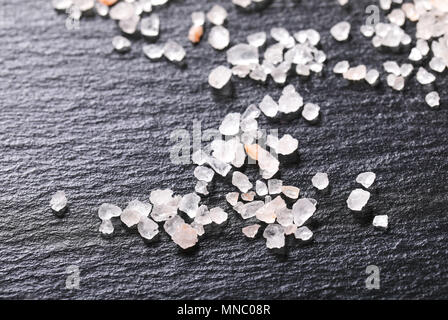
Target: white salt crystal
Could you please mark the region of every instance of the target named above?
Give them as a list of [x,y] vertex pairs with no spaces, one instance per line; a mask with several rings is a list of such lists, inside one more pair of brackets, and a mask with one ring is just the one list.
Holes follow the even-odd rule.
[[227,17],[227,12],[222,6],[218,5],[214,5],[211,9],[207,14],[207,19],[213,24],[218,25],[222,25],[226,19]]
[[261,226],[258,224],[252,224],[254,225],[247,226],[243,228],[242,229],[243,234],[247,237],[250,238],[254,238],[258,232],[258,231]]
[[348,80],[355,81],[359,81],[363,79],[365,79],[366,73],[367,75],[367,70],[365,65],[358,65],[360,66],[349,68],[344,74],[343,72],[343,77]]
[[300,109],[303,105],[303,100],[299,93],[298,94],[293,85],[288,85],[282,90],[282,94],[280,98],[278,103],[279,111],[285,113],[291,113],[295,112]]
[[397,8],[397,9],[392,10],[390,14],[387,16],[390,22],[395,24],[399,26],[403,26],[405,22],[406,19],[405,14],[402,10]]
[[406,78],[407,77],[412,73],[413,69],[414,68],[412,64],[402,64],[400,68],[400,70],[401,76]]
[[369,188],[374,182],[376,178],[376,174],[372,172],[363,172],[358,175],[356,179],[356,182],[361,184],[362,185],[366,188]]
[[144,203],[138,200],[132,200],[128,205],[123,211],[120,217],[121,221],[128,227],[132,227],[136,225],[140,222],[142,218],[146,217],[150,214],[152,207],[149,203]]
[[231,169],[231,167],[229,164],[222,161],[213,157],[207,157],[207,164],[217,173],[224,177],[226,176]]
[[210,86],[216,89],[221,89],[227,85],[230,82],[232,74],[232,71],[228,68],[224,66],[219,66],[215,68],[214,68],[209,75],[208,80]]
[[161,205],[166,204],[170,201],[172,200],[173,191],[169,189],[159,190],[161,189],[157,189],[150,192],[150,202],[154,205]]
[[249,106],[242,115],[241,118],[242,120],[249,119],[255,119],[259,117],[261,113],[259,109],[255,106],[257,105],[251,104],[253,105],[249,105]]
[[259,106],[260,110],[268,117],[275,117],[279,110],[279,107],[277,103],[268,95],[266,95],[263,99]]
[[249,202],[253,201],[256,194],[254,191],[249,191],[251,192],[243,193],[241,195],[241,199],[244,201]]
[[260,47],[264,45],[266,41],[266,33],[264,32],[256,32],[258,33],[254,33],[247,36],[247,42],[252,46],[256,47]]
[[73,5],[73,1],[71,0],[52,0],[51,2],[54,9],[57,10],[64,11],[68,9]]
[[207,189],[208,183],[204,181],[198,181],[195,186],[195,192],[199,194],[206,195],[210,194],[209,193]]
[[119,217],[122,213],[122,209],[117,206],[112,204],[106,203],[102,203],[104,204],[101,204],[98,210],[98,215],[101,220],[109,220],[114,217]]
[[345,61],[341,61],[336,64],[333,69],[333,72],[337,74],[343,74],[349,70],[350,66],[348,61],[344,60]]
[[386,215],[378,215],[376,216],[375,216],[372,223],[374,227],[382,229],[387,229],[388,227],[388,216]]
[[224,135],[230,136],[235,135],[239,133],[240,125],[241,114],[239,113],[230,113],[226,115],[219,128],[220,133]]
[[316,210],[316,206],[309,200],[311,199],[303,198],[303,199],[296,200],[298,201],[293,205],[292,211],[294,219],[294,223],[299,227],[303,225],[314,213]]
[[196,11],[191,14],[191,17],[193,25],[198,26],[203,26],[205,22],[205,16],[204,12],[200,11]]
[[346,6],[344,5],[348,4],[349,0],[337,0],[338,2],[341,6]]
[[370,192],[358,188],[358,189],[353,190],[350,194],[346,202],[347,202],[348,208],[354,211],[362,211],[362,210],[367,203],[370,197]]
[[438,92],[434,91],[429,93],[428,93],[425,98],[426,103],[431,107],[435,107],[439,106],[440,102],[440,98]]
[[351,27],[350,23],[343,21],[333,26],[330,30],[331,35],[338,41],[344,41],[348,39]]
[[430,62],[429,65],[431,69],[435,71],[440,73],[444,71],[446,67],[445,60],[439,57],[433,57]]
[[265,82],[267,78],[267,74],[265,73],[263,68],[260,65],[256,64],[254,68],[249,75],[250,78],[256,81],[258,81]]
[[137,227],[139,234],[144,238],[148,240],[152,239],[159,233],[158,224],[153,221],[152,219],[145,217],[143,217],[138,224]]
[[422,55],[420,51],[416,48],[412,48],[410,55],[409,54],[409,59],[413,61],[418,61],[422,60]]
[[422,39],[417,39],[416,46],[416,47],[420,52],[423,55],[421,56],[425,56],[429,53],[430,49],[428,44],[426,40]]
[[422,84],[422,85],[426,85],[431,83],[435,81],[435,76],[427,71],[425,68],[421,67],[420,67],[417,73],[416,77],[418,82]]
[[210,210],[210,217],[213,222],[217,224],[221,224],[228,220],[228,214],[222,209],[220,207],[216,207],[211,209]]
[[282,62],[283,60],[283,54],[284,48],[283,44],[279,43],[272,45],[267,48],[264,54],[264,59],[274,65],[276,65]]
[[362,35],[368,38],[372,37],[375,33],[375,28],[369,25],[363,25],[360,27],[360,31]]
[[263,196],[267,194],[268,193],[268,189],[267,185],[263,182],[259,180],[257,180],[256,183],[256,192],[259,196]]
[[226,199],[228,203],[232,206],[235,206],[237,204],[239,196],[239,193],[237,192],[231,192],[226,195]]
[[230,40],[230,36],[229,32],[225,27],[221,26],[213,26],[209,33],[208,40],[209,44],[215,49],[218,50],[222,50],[226,48],[229,44]]
[[281,197],[282,196],[277,196],[275,199],[267,203],[256,211],[256,218],[261,221],[268,223],[274,223],[278,212],[282,210],[286,207],[286,203],[285,202]]
[[296,73],[301,76],[305,76],[305,77],[310,75],[310,70],[309,66],[305,65],[298,64],[296,67]]
[[297,199],[299,195],[300,191],[300,189],[296,187],[292,186],[282,186],[282,193],[286,196],[291,199]]
[[272,194],[277,194],[281,193],[283,182],[282,180],[275,179],[271,179],[269,180],[268,181],[268,186],[269,194],[274,195]]
[[296,151],[298,148],[298,140],[294,138],[291,135],[287,134],[280,139],[279,139],[277,144],[276,151],[278,154],[285,155],[289,155]]
[[251,72],[251,68],[250,66],[240,65],[238,66],[236,66],[232,67],[232,74],[238,76],[239,78],[243,78],[247,77],[250,73]]
[[194,171],[194,175],[198,180],[207,182],[211,182],[213,178],[214,174],[214,171],[206,167],[202,166],[197,166]]
[[211,219],[209,210],[208,210],[207,206],[203,205],[201,205],[197,211],[197,213],[193,221],[204,226],[212,223],[212,219]]
[[318,172],[313,176],[312,181],[313,186],[320,190],[323,190],[327,188],[329,184],[329,181],[327,173]]
[[106,219],[108,220],[102,220],[102,221],[99,228],[99,232],[100,232],[105,235],[109,235],[113,233],[114,229],[114,227],[110,219]]
[[[166,221],[177,215],[178,207],[179,201],[180,203],[181,197],[179,196],[174,196],[176,197],[171,197],[168,199],[162,204],[154,204],[151,214],[151,216],[156,222]],[[162,202],[161,199],[157,199],[161,202]]]
[[110,18],[114,20],[122,20],[130,18],[131,16],[135,14],[135,10],[133,4],[126,2],[119,2],[110,9],[109,14]]
[[152,14],[148,17],[146,17],[141,20],[140,27],[141,34],[144,36],[153,38],[158,36],[159,34],[160,24],[160,20],[157,14]]
[[181,216],[176,215],[175,216],[165,222],[163,228],[164,226],[164,230],[172,237],[177,229],[186,222],[180,217]]
[[380,74],[379,73],[377,70],[373,69],[372,69],[367,72],[365,79],[369,84],[373,86],[377,84],[379,79]]
[[233,173],[232,180],[232,184],[238,188],[241,192],[248,192],[253,186],[253,184],[251,183],[246,175],[238,171],[236,171]]
[[227,60],[229,64],[236,65],[250,65],[259,63],[258,50],[256,47],[246,44],[238,44],[227,50],[226,55],[227,53]]
[[156,60],[162,58],[164,51],[164,47],[163,45],[155,44],[146,44],[148,45],[143,45],[142,49],[144,53],[146,56],[147,57],[152,60]]
[[190,193],[183,196],[179,204],[179,210],[186,213],[190,218],[194,218],[196,215],[198,211],[199,207],[200,198],[197,194],[193,193]]
[[67,199],[64,191],[57,191],[52,197],[50,201],[50,206],[53,211],[57,212],[61,212],[66,208],[67,204]]
[[285,207],[282,209],[277,211],[276,215],[277,217],[277,222],[281,225],[285,227],[293,224],[293,219],[292,210],[286,207]]
[[198,239],[198,234],[196,230],[191,226],[188,224],[183,223],[178,226],[174,231],[173,235],[172,236],[172,240],[183,249],[187,249],[194,246],[197,243]]
[[380,5],[381,9],[385,10],[389,10],[391,8],[392,0],[379,0]]
[[134,15],[127,19],[119,21],[119,26],[122,32],[126,34],[131,35],[135,33],[137,29],[138,23],[140,22],[140,18],[138,15],[134,14]]
[[258,164],[261,170],[262,176],[265,179],[269,179],[277,173],[279,169],[279,161],[269,152],[257,144],[253,144],[251,145],[245,145],[246,152],[250,158],[258,161]]
[[252,2],[252,0],[232,0],[232,3],[243,8],[245,8],[249,7]]
[[183,60],[186,54],[186,53],[183,47],[176,42],[172,40],[168,40],[165,44],[164,49],[164,56],[170,61],[175,62],[179,62]]
[[392,73],[397,76],[400,76],[401,74],[401,69],[399,65],[398,65],[396,61],[388,61],[384,63],[383,62],[383,66],[386,72],[391,73]]
[[[253,217],[256,216],[257,211],[265,205],[263,201],[255,201],[244,204],[244,203],[239,204],[241,205],[241,210],[237,210],[240,214],[243,219],[248,219]],[[236,210],[237,208],[238,207],[233,208]]]
[[307,241],[311,239],[313,235],[313,233],[308,227],[304,226],[303,226],[299,228],[298,227],[294,234],[295,238],[299,239],[303,241]]
[[319,115],[320,107],[316,104],[310,103],[306,103],[302,111],[302,115],[305,120],[310,121],[316,121]]
[[285,243],[285,237],[284,230],[282,226],[277,224],[269,224],[266,228],[263,233],[263,236],[266,240],[266,244],[269,249],[277,248],[281,248],[284,247]]
[[125,37],[119,36],[115,36],[112,40],[112,44],[114,48],[117,52],[121,52],[121,53],[129,51],[131,47],[131,42],[127,39]]

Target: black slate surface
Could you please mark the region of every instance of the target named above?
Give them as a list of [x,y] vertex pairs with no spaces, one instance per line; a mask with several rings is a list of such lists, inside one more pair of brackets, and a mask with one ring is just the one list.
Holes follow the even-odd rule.
[[[228,25],[233,43],[242,42],[248,34],[278,26],[285,26],[291,31],[312,27],[321,32],[323,50],[328,54],[328,64],[322,75],[303,81],[294,76],[288,81],[298,88],[305,100],[321,104],[322,118],[318,125],[310,125],[299,119],[284,123],[261,122],[268,128],[278,128],[281,134],[290,133],[300,140],[300,162],[282,169],[282,179],[301,188],[304,196],[315,197],[319,202],[319,208],[311,224],[316,236],[312,244],[302,245],[291,238],[285,255],[273,254],[266,249],[263,239],[249,241],[241,235],[241,228],[247,224],[233,214],[226,228],[205,238],[193,252],[183,254],[164,233],[158,242],[147,245],[133,232],[126,231],[117,220],[115,235],[110,239],[102,239],[97,231],[99,224],[96,212],[101,202],[111,202],[123,206],[134,198],[147,199],[152,188],[170,188],[182,195],[193,188],[193,165],[177,166],[169,161],[170,133],[181,127],[191,131],[193,120],[201,120],[203,129],[216,128],[227,112],[240,111],[251,103],[258,103],[268,92],[277,100],[282,89],[271,81],[265,86],[247,79],[234,81],[235,96],[230,98],[214,97],[207,84],[208,73],[213,67],[225,62],[225,54],[215,51],[204,41],[193,48],[186,39],[191,11],[210,8],[212,1],[175,1],[157,11],[161,18],[161,42],[173,38],[187,48],[187,66],[184,70],[165,61],[150,63],[141,53],[142,40],[134,41],[132,52],[123,56],[111,50],[111,38],[119,32],[112,20],[97,18],[82,19],[80,30],[70,32],[64,27],[65,16],[54,12],[48,1],[5,0],[0,3],[0,105],[1,109],[0,124],[0,298],[175,299],[231,298],[278,299],[325,298],[448,298],[447,217],[448,149],[446,72],[434,84],[442,95],[442,108],[432,111],[423,101],[427,90],[411,79],[402,93],[394,92],[383,84],[375,90],[364,84],[349,85],[330,72],[336,62],[345,59],[382,70],[381,63],[389,59],[405,62],[406,54],[379,53],[358,31],[363,20],[365,7],[375,1],[353,1],[351,8],[342,9],[335,0],[315,1],[274,1],[265,11],[250,14],[239,11],[228,1],[220,1],[229,11]],[[373,170],[377,175],[370,204],[371,216],[361,219],[347,212],[345,201],[355,184],[355,176],[365,170]],[[49,208],[49,198],[58,189],[66,190],[71,209],[64,218],[54,217]],[[336,43],[327,32],[332,25],[345,19],[353,23],[352,39],[346,43]],[[328,171],[332,186],[331,194],[317,194],[309,181],[316,171]],[[206,204],[225,206],[224,192],[234,191],[227,181],[218,180]],[[377,265],[381,271],[381,289],[372,291],[365,288],[367,265]],[[81,272],[80,290],[65,289],[66,267],[77,264]],[[386,232],[374,230],[371,224],[372,214],[388,214],[391,228]]]

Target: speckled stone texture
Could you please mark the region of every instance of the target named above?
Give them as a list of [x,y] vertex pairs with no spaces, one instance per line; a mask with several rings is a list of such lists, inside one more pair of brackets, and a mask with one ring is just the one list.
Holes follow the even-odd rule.
[[[2,0],[0,4],[0,210],[0,298],[171,299],[238,298],[269,299],[334,298],[340,299],[397,298],[448,298],[448,187],[448,109],[446,72],[435,83],[441,94],[441,109],[432,111],[424,102],[425,93],[430,91],[411,79],[401,94],[386,87],[381,63],[389,59],[406,60],[406,54],[380,53],[359,32],[366,6],[375,1],[352,1],[352,8],[342,9],[335,0],[297,2],[290,0],[275,1],[262,12],[249,14],[239,11],[228,1],[220,1],[229,11],[228,26],[233,44],[243,42],[249,33],[283,25],[292,31],[312,27],[321,32],[323,48],[329,56],[327,66],[321,76],[313,75],[308,82],[294,76],[290,79],[305,99],[321,105],[322,117],[318,125],[310,125],[299,119],[283,123],[262,122],[266,128],[278,128],[281,134],[289,133],[299,140],[300,161],[282,169],[282,179],[288,184],[299,186],[304,196],[315,197],[320,204],[311,226],[316,236],[313,243],[304,246],[290,238],[284,255],[268,252],[263,239],[247,240],[240,229],[247,224],[232,213],[226,227],[200,241],[198,249],[183,254],[164,233],[156,243],[145,244],[135,231],[128,231],[116,220],[116,232],[111,239],[102,239],[98,232],[97,208],[104,201],[123,206],[133,198],[146,199],[153,188],[173,188],[176,193],[185,194],[194,189],[193,165],[176,166],[169,161],[170,133],[177,128],[191,129],[194,120],[202,120],[202,129],[216,128],[227,112],[239,112],[251,103],[259,103],[267,92],[278,100],[282,89],[271,81],[265,86],[249,80],[234,79],[234,97],[217,97],[208,89],[207,76],[212,67],[225,63],[225,53],[214,51],[205,40],[194,48],[187,40],[191,11],[210,8],[212,1],[175,1],[157,11],[161,19],[161,42],[172,39],[180,42],[187,50],[187,66],[183,69],[165,61],[150,63],[141,52],[142,40],[134,41],[130,54],[120,55],[112,51],[111,38],[120,32],[113,21],[97,17],[82,20],[80,31],[67,31],[64,16],[53,11],[49,1]],[[330,71],[335,63],[344,59],[354,64],[363,63],[381,70],[383,85],[373,90],[366,84],[349,85]],[[377,174],[370,203],[371,217],[363,218],[348,212],[345,201],[354,187],[357,174],[368,169]],[[71,208],[64,218],[55,217],[49,209],[50,196],[58,189],[65,190]],[[223,206],[230,213],[223,194],[234,190],[229,182],[218,178],[205,204]],[[353,26],[350,42],[336,43],[329,33],[330,27],[341,20],[349,20]],[[365,288],[366,266],[374,264],[381,269],[381,289],[370,291]],[[330,193],[318,194],[311,184],[311,178],[317,171],[328,172],[331,184]],[[65,289],[66,267],[77,264],[81,272],[80,290]],[[389,214],[391,228],[386,232],[374,230],[370,223],[374,214]],[[255,169],[245,172],[255,179]]]

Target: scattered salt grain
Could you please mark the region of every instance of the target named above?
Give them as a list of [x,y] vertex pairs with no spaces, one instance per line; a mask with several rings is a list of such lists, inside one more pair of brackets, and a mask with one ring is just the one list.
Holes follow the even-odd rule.
[[250,182],[248,177],[244,174],[238,171],[236,171],[233,173],[232,180],[232,184],[238,188],[241,192],[245,193],[249,191],[253,186],[254,185]]
[[186,54],[186,53],[183,47],[176,42],[172,40],[169,40],[165,43],[164,48],[164,56],[170,61],[175,62],[179,62],[183,60]]
[[304,119],[311,122],[317,120],[317,119],[319,116],[320,107],[316,104],[310,103],[306,103],[302,111],[302,115]]
[[64,191],[57,191],[52,197],[50,201],[50,206],[52,210],[59,213],[63,211],[67,206],[67,198]]
[[208,40],[209,44],[215,49],[218,50],[222,50],[226,48],[229,44],[230,40],[230,36],[229,32],[225,27],[221,26],[213,26],[209,33]]
[[351,27],[350,23],[343,21],[333,26],[330,30],[331,35],[338,41],[344,41],[348,39]]
[[269,224],[266,228],[263,233],[263,236],[266,240],[266,246],[270,249],[276,248],[280,248],[284,247],[285,243],[285,237],[284,230],[282,226],[277,224]]
[[122,209],[117,206],[112,204],[106,203],[102,203],[104,204],[101,204],[98,210],[98,215],[101,220],[109,220],[114,217],[119,217],[122,213]]
[[123,53],[129,51],[131,47],[131,42],[126,38],[122,36],[115,36],[112,40],[112,44],[114,48],[117,52]]
[[370,197],[370,192],[358,188],[358,189],[353,190],[350,194],[346,202],[347,202],[348,208],[353,211],[362,211],[362,210],[367,203]]
[[218,25],[222,25],[226,19],[228,14],[227,13],[227,12],[222,6],[218,5],[214,5],[211,9],[207,14],[207,19],[213,24]]
[[190,218],[195,218],[199,208],[200,197],[196,194],[194,193],[190,193],[183,196],[179,204],[179,210],[186,213]]
[[159,232],[159,228],[157,223],[156,223],[151,219],[146,217],[142,217],[139,222],[137,226],[138,231],[141,236],[146,239],[149,240],[153,239]]
[[298,227],[294,234],[295,238],[299,239],[303,241],[307,241],[311,239],[313,237],[313,233],[308,227],[304,226],[303,226],[299,228]]
[[219,67],[214,68],[209,75],[208,80],[210,86],[214,88],[219,90],[223,88],[230,82],[232,74],[232,71],[228,68],[224,66],[217,66]]
[[372,223],[374,227],[382,229],[387,229],[388,227],[388,216],[386,215],[378,215],[376,216],[375,216]]
[[372,172],[363,172],[358,175],[356,179],[356,182],[364,186],[362,187],[368,188],[373,184],[376,178],[376,174]]
[[243,234],[247,237],[250,238],[254,238],[258,232],[258,231],[261,226],[258,224],[252,224],[254,225],[247,226],[243,228],[242,229]]
[[102,220],[102,221],[99,228],[99,232],[105,235],[109,235],[113,233],[114,229],[114,227],[111,220],[109,219],[107,220]]
[[440,98],[438,92],[434,91],[433,91],[429,93],[428,93],[425,98],[426,103],[431,107],[435,107],[439,106],[440,102]]

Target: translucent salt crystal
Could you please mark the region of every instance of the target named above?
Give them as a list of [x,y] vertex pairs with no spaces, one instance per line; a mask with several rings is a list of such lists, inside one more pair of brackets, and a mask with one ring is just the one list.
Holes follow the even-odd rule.
[[302,111],[302,115],[305,120],[310,121],[316,121],[319,116],[320,107],[316,104],[310,103],[306,103]]
[[286,205],[285,201],[280,197],[282,196],[277,196],[275,199],[267,203],[256,211],[256,218],[261,221],[268,223],[274,223],[277,216],[277,213],[284,209]]
[[387,77],[387,84],[395,90],[399,91],[403,89],[404,87],[404,78],[400,76],[397,77],[397,76],[393,74],[389,74]]
[[232,71],[228,68],[224,66],[219,66],[215,68],[214,68],[209,75],[208,80],[210,86],[218,90],[223,88],[230,82],[232,74]]
[[305,198],[297,200],[297,202],[293,205],[292,209],[292,212],[294,220],[294,223],[299,227],[303,225],[314,213],[316,211],[316,207],[314,203],[309,200],[311,199]]
[[413,69],[413,65],[411,64],[402,64],[400,68],[400,70],[401,76],[406,78],[407,77],[412,73]]
[[174,234],[177,228],[178,228],[183,224],[186,222],[178,215],[176,215],[174,216],[165,222],[163,227],[166,232],[172,237]]
[[422,39],[418,39],[416,43],[416,47],[420,52],[423,55],[421,56],[425,56],[429,53],[430,49],[428,44],[426,40]]
[[250,73],[251,72],[251,68],[250,66],[240,65],[241,66],[236,66],[232,67],[232,74],[238,76],[239,78],[243,78],[247,77]]
[[426,85],[431,83],[435,81],[435,76],[427,71],[425,68],[421,67],[420,67],[417,73],[416,77],[418,82],[422,84],[422,85]]
[[266,228],[263,233],[263,236],[266,240],[266,244],[269,249],[277,248],[281,248],[284,247],[285,243],[285,237],[284,230],[282,226],[277,224],[269,224]]
[[373,69],[372,69],[367,72],[365,79],[369,84],[373,86],[377,84],[379,79],[380,74],[379,73],[377,70]]
[[211,9],[207,14],[207,19],[213,24],[218,25],[222,25],[226,19],[228,14],[227,13],[227,12],[222,6],[218,5],[214,5]]
[[142,9],[142,11],[146,13],[150,13],[152,10],[152,0],[140,0],[139,3],[141,5]]
[[276,215],[277,217],[277,222],[281,225],[285,227],[290,225],[293,224],[293,219],[292,210],[286,207],[285,207],[282,209],[277,211]]
[[235,135],[239,133],[240,125],[241,114],[239,113],[230,113],[226,115],[219,128],[220,133],[224,135],[230,136]]
[[146,57],[147,57],[152,60],[157,60],[161,58],[163,58],[162,57],[164,53],[164,47],[163,45],[155,44],[146,44],[148,45],[143,45],[142,49]]
[[121,20],[119,22],[119,27],[123,33],[130,35],[134,34],[136,32],[139,21],[140,23],[140,18],[139,16],[134,14],[134,15],[127,19]]
[[296,67],[296,73],[301,76],[309,76],[310,74],[310,70],[309,66],[298,64]]
[[52,0],[52,5],[55,10],[64,11],[68,9],[73,5],[73,1],[71,0]]
[[133,14],[134,16],[135,12],[134,5],[130,3],[122,1],[113,6],[110,10],[109,13],[110,18],[114,20],[122,20],[129,19]]
[[254,47],[260,47],[264,45],[266,41],[266,33],[264,32],[256,32],[258,33],[254,33],[247,36],[247,40],[248,44]]
[[353,190],[350,194],[346,202],[347,202],[348,208],[353,211],[362,211],[362,210],[367,203],[370,197],[370,192],[358,188],[358,189]]
[[366,188],[369,188],[374,182],[376,178],[376,174],[372,172],[363,172],[358,175],[356,179],[356,182],[361,184],[362,185]]
[[226,141],[220,139],[216,139],[211,143],[212,155],[214,157],[226,163],[231,163],[235,158],[237,150],[237,148],[239,145],[239,139],[240,138],[236,137]]
[[194,175],[198,180],[207,182],[211,182],[213,178],[214,174],[214,171],[206,167],[202,166],[197,166],[194,171]]
[[397,9],[392,10],[390,14],[387,16],[390,22],[395,24],[399,26],[403,26],[405,22],[406,19],[405,14],[402,10],[397,8]]
[[255,192],[253,191],[249,191],[251,192],[243,193],[241,195],[241,199],[244,201],[249,202],[253,201],[255,196]]
[[275,27],[271,29],[270,33],[273,39],[280,43],[284,46],[286,47],[290,47],[292,40],[292,46],[295,43],[294,38],[291,37],[289,33],[285,28],[279,27]]
[[268,117],[275,117],[279,110],[279,107],[277,103],[268,95],[266,95],[263,99],[259,106],[259,109]]
[[392,0],[379,0],[380,6],[380,8],[384,10],[388,10],[390,9],[392,4]]
[[428,93],[425,98],[426,103],[431,107],[435,107],[439,106],[440,102],[440,98],[438,92],[434,91],[429,93]]
[[226,54],[228,63],[235,65],[250,65],[259,63],[258,51],[257,47],[252,46],[247,44],[238,44],[227,50]]
[[284,231],[285,235],[290,235],[295,233],[297,229],[297,226],[295,224],[291,224],[287,226],[284,226]]
[[261,147],[257,144],[250,145],[245,145],[246,152],[250,158],[257,161],[260,168],[262,172],[262,178],[268,179],[275,175],[279,169],[279,161],[272,155],[268,151]]
[[144,238],[148,240],[152,239],[159,233],[158,224],[153,221],[152,219],[145,217],[143,217],[138,224],[137,227],[139,234]]
[[238,188],[241,192],[248,192],[253,186],[253,184],[251,183],[246,175],[238,171],[236,171],[233,173],[232,180],[232,184]]
[[315,62],[311,62],[309,65],[310,70],[314,72],[315,73],[320,73],[323,69],[323,64]]
[[295,238],[299,239],[303,241],[307,241],[311,239],[313,235],[313,233],[308,227],[304,226],[303,226],[299,228],[298,227],[294,234]]
[[440,73],[444,71],[446,66],[445,62],[442,58],[438,57],[433,57],[430,62],[429,65],[431,69],[435,71]]
[[419,14],[414,4],[412,3],[406,3],[402,5],[402,9],[409,20],[414,22],[418,20],[419,18]]
[[265,82],[267,78],[267,75],[264,70],[260,65],[256,65],[249,75],[250,78],[256,81]]
[[267,194],[268,193],[268,189],[267,185],[263,182],[259,180],[257,180],[256,183],[256,192],[259,196],[263,196]]
[[191,17],[193,25],[199,26],[203,26],[205,22],[205,16],[204,12],[200,11],[196,11],[191,14]]
[[271,179],[269,180],[268,181],[268,186],[269,194],[274,195],[272,194],[277,194],[281,193],[283,182],[282,180],[275,179]]
[[253,201],[245,204],[243,203],[237,203],[240,204],[240,210],[236,210],[238,209],[238,205],[233,208],[240,214],[243,219],[248,219],[253,217],[256,216],[257,211],[265,205],[266,204],[262,201]]
[[193,163],[197,164],[198,165],[202,165],[205,163],[206,163],[208,157],[201,149],[196,151],[192,154],[192,159]]
[[212,223],[212,220],[210,216],[210,213],[207,206],[205,205],[201,205],[197,211],[197,213],[194,219],[195,222],[202,225],[207,225]]
[[276,151],[278,154],[285,155],[289,155],[296,151],[298,148],[298,140],[294,138],[291,135],[287,134],[280,139],[279,139],[277,144]]
[[205,231],[203,225],[200,224],[194,221],[189,225],[196,231],[196,234],[197,232],[198,236],[201,236],[205,234]]
[[392,73],[397,76],[400,76],[401,74],[401,69],[397,62],[393,61],[388,61],[384,63],[383,62],[383,66],[386,72],[391,73]]
[[150,204],[142,202],[138,200],[132,200],[128,205],[123,211],[120,217],[121,221],[128,227],[132,227],[136,225],[140,222],[142,218],[146,217],[150,214],[152,207]]
[[296,187],[292,186],[282,186],[282,193],[287,197],[291,199],[297,199],[299,195],[300,191],[300,189]]
[[98,210],[98,215],[101,220],[109,220],[114,217],[119,217],[122,213],[122,209],[117,206],[112,204],[106,203],[102,203],[104,204],[101,204]]
[[222,208],[218,207],[216,207],[211,209],[210,210],[210,217],[212,221],[213,222],[217,224],[221,224],[228,220],[228,215]]
[[286,82],[287,76],[291,67],[291,63],[286,62],[282,62],[276,67],[272,70],[270,74],[275,83],[279,84],[283,84]]
[[338,41],[344,41],[348,39],[351,27],[350,23],[343,21],[333,26],[330,30],[331,35]]
[[150,196],[150,202],[154,205],[161,205],[166,204],[170,201],[172,200],[173,191],[169,189],[166,189],[162,190],[159,189],[151,191]]
[[[99,16],[104,17],[108,15],[109,13],[109,7],[106,5],[100,2],[96,2],[95,4],[95,8],[96,12]],[[62,0],[65,1],[67,0]]]
[[180,196],[176,196],[174,197],[169,199],[166,203],[160,204],[154,204],[151,214],[152,219],[158,222],[165,221],[169,220],[177,214],[179,202],[180,202],[181,198]]
[[312,181],[313,186],[320,190],[323,190],[327,188],[329,184],[329,182],[327,173],[323,173],[319,172],[313,176]]
[[208,40],[209,44],[215,49],[218,50],[222,50],[226,48],[229,44],[230,40],[230,36],[229,32],[225,27],[221,26],[213,26],[209,33]]
[[249,105],[248,107],[242,115],[241,118],[242,120],[249,119],[255,119],[259,117],[261,113],[259,109],[255,106],[257,105],[251,104],[253,105]]
[[360,27],[360,31],[362,35],[368,38],[372,37],[375,33],[375,28],[369,25],[363,25]]
[[291,113],[295,112],[300,109],[303,105],[303,99],[300,95],[295,89],[293,85],[288,85],[282,90],[282,94],[280,98],[278,103],[279,111],[285,113]]
[[231,167],[229,164],[222,161],[213,157],[208,157],[207,159],[207,163],[215,172],[224,177],[226,176],[231,169]]
[[207,189],[208,183],[204,181],[198,181],[195,186],[195,192],[199,194],[206,195],[210,194],[209,193]]
[[319,32],[313,29],[307,29],[305,31],[307,38],[308,42],[313,46],[317,46],[320,41],[321,38]]
[[194,193],[190,193],[183,196],[179,204],[179,210],[186,213],[190,218],[195,218],[199,208],[200,197],[196,194]]
[[345,61],[341,61],[336,64],[333,69],[333,72],[337,74],[343,74],[347,72],[349,70],[350,66],[348,61],[344,60]]
[[172,240],[178,245],[182,248],[185,249],[192,247],[197,244],[198,238],[198,234],[196,230],[191,226],[188,224],[184,223],[182,224],[176,228],[172,236]]
[[57,212],[61,212],[66,208],[67,204],[67,199],[64,191],[57,191],[52,197],[50,201],[50,206],[53,211]]
[[240,7],[245,8],[249,7],[252,2],[252,0],[232,0],[232,3]]
[[131,43],[129,40],[122,36],[115,36],[112,40],[112,44],[114,48],[117,52],[125,52],[129,51],[131,47]]
[[283,60],[283,55],[284,47],[282,44],[278,43],[273,45],[272,45],[267,48],[264,54],[264,59],[274,65],[276,65],[282,62]]
[[183,60],[186,54],[186,53],[183,47],[176,42],[171,40],[170,40],[165,43],[164,48],[164,54],[166,58],[170,61],[177,62],[179,62]]
[[235,206],[237,204],[239,196],[239,193],[237,192],[231,192],[226,195],[226,199],[228,203],[232,206]]
[[386,215],[378,215],[376,216],[375,216],[372,223],[374,227],[382,229],[387,229],[388,227],[388,216]]
[[412,48],[410,55],[409,54],[409,59],[413,61],[418,61],[422,60],[423,57],[422,56],[421,52],[416,48]]
[[364,65],[360,65],[356,67],[349,68],[349,70],[344,73],[343,72],[343,77],[348,80],[355,81],[359,81],[366,78],[365,77],[367,72],[366,66]]
[[258,232],[258,231],[261,226],[258,224],[255,224],[247,226],[243,228],[242,227],[242,231],[245,236],[249,238],[254,238]]
[[239,168],[243,166],[245,162],[246,158],[246,154],[244,149],[244,145],[243,144],[238,142],[236,149],[235,157],[233,161],[231,163],[234,167]]
[[111,220],[110,219],[108,220],[102,220],[102,221],[99,228],[99,232],[100,232],[105,235],[109,235],[113,233],[114,229],[114,227]]

